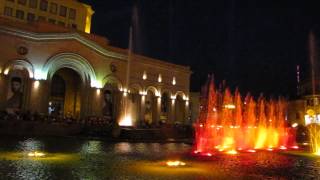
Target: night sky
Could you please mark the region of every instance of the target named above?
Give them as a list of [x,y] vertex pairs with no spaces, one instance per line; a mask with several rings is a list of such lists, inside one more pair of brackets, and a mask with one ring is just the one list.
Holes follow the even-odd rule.
[[128,48],[128,40],[129,28],[132,23],[133,6],[136,5],[139,19],[132,24],[139,24],[134,28],[135,36],[135,49],[137,53],[175,63],[190,66],[193,72],[191,79],[191,91],[198,91],[209,73],[214,73],[217,83],[225,79],[228,85],[233,89],[237,87],[244,93],[249,91],[256,96],[261,92],[267,95],[293,97],[296,92],[296,65],[300,65],[302,69],[302,79],[306,79],[308,75],[308,33],[312,28],[318,35],[320,19],[318,7],[313,1],[290,1],[254,0],[250,1],[238,0],[210,0],[206,1],[184,0],[142,0],[138,1],[128,0],[81,0],[91,5],[95,11],[93,18],[92,33],[107,37],[112,45],[123,48]]

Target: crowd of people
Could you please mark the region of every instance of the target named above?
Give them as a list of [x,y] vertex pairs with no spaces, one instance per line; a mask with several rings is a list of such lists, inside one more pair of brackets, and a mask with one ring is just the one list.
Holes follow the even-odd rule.
[[9,113],[5,111],[1,111],[0,114],[0,120],[3,121],[21,121],[32,122],[53,123],[76,124],[81,124],[85,126],[107,126],[113,122],[108,119],[109,118],[103,117],[92,116],[82,119],[77,119],[70,115],[62,116],[57,116],[41,114],[37,112],[30,113],[32,112],[28,111],[22,112]]

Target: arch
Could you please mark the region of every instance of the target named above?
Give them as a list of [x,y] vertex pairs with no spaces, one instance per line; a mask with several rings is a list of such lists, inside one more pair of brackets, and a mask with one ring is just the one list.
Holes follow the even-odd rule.
[[174,119],[175,123],[184,123],[185,121],[186,116],[185,105],[185,101],[184,103],[186,97],[184,93],[185,92],[179,91],[177,91],[175,95],[175,99],[174,110],[175,108],[174,113],[175,111]]
[[136,83],[135,83],[133,85],[132,83],[129,87],[129,90],[132,92],[137,92],[138,93],[142,92],[142,86],[140,84]]
[[91,87],[101,87],[101,85],[97,80],[96,75],[94,69],[88,61],[83,57],[77,54],[73,53],[61,53],[52,57],[47,61],[42,70],[42,72],[44,75],[46,79],[51,79],[55,72],[62,68],[69,68],[77,72],[80,76],[83,82],[88,83],[90,83]]
[[34,78],[34,68],[32,64],[28,61],[26,60],[22,60],[18,59],[18,60],[9,61],[5,66],[4,68],[4,72],[2,72],[6,75],[8,74],[10,70],[17,69],[24,69],[28,71],[29,78]]
[[155,94],[153,95],[159,96],[159,92],[156,87],[152,86],[148,86],[146,89],[146,92],[150,91],[149,90],[153,92]]
[[176,98],[179,96],[181,96],[184,101],[186,97],[187,98],[186,94],[182,91],[177,91],[174,95],[175,99]]
[[172,95],[172,91],[168,89],[161,89],[161,94],[167,93],[169,96],[170,98]]
[[111,74],[110,74],[106,76],[105,76],[102,81],[103,87],[107,86],[108,84],[115,85],[117,86],[118,90],[122,89],[123,85],[122,87],[122,83],[119,79],[119,78]]

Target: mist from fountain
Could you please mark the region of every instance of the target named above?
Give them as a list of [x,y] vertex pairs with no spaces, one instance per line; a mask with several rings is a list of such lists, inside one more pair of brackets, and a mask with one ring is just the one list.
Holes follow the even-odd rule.
[[211,155],[216,152],[224,152],[232,154],[236,154],[238,151],[255,152],[255,150],[265,149],[271,151],[279,149],[296,148],[295,135],[293,128],[286,127],[286,119],[285,121],[287,102],[282,98],[267,101],[262,95],[257,101],[248,93],[243,102],[240,92],[237,89],[233,95],[228,88],[217,90],[215,87],[214,81],[212,76],[202,89],[202,95],[200,101],[200,111],[198,119],[195,125],[195,132],[196,136],[195,143],[194,152],[198,154]]

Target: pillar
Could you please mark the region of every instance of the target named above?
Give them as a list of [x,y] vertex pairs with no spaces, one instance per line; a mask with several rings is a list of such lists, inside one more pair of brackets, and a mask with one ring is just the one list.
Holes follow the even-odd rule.
[[5,75],[1,73],[0,76],[0,88],[1,86],[0,91],[0,110],[5,110],[5,106],[7,98],[7,89],[8,91],[7,83],[7,79],[8,79],[6,75],[5,77]]
[[173,97],[171,97],[171,101],[170,105],[169,116],[171,124],[174,124],[175,120],[175,111],[176,99]]
[[156,125],[158,125],[160,120],[161,108],[161,96],[156,96],[156,102],[157,100],[156,105],[156,113],[155,115],[156,119],[155,117],[156,122],[155,120]]
[[31,84],[30,89],[30,96],[28,106],[26,109],[31,111],[32,112],[36,112],[44,114],[47,114],[48,112],[48,107],[49,93],[50,93],[49,89],[49,85],[48,81],[44,80],[40,80],[30,79]]
[[185,116],[184,114],[185,118],[184,116],[185,122],[185,124],[193,124],[191,122],[191,118],[189,119],[190,114],[189,111],[189,100],[187,99],[183,102],[185,102]]
[[143,94],[141,95],[140,96],[141,100],[140,103],[141,101],[140,106],[140,120],[138,124],[138,125],[142,125],[144,121],[145,107],[145,100],[146,96]]

